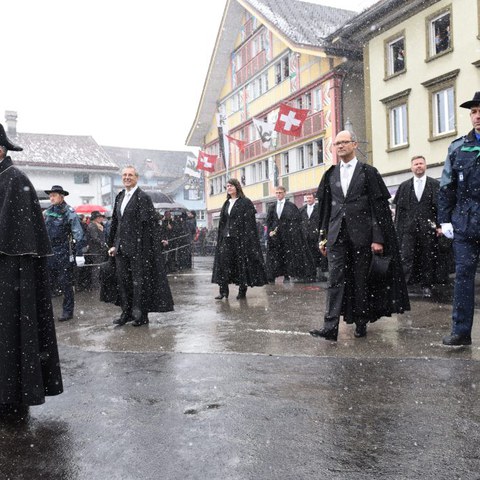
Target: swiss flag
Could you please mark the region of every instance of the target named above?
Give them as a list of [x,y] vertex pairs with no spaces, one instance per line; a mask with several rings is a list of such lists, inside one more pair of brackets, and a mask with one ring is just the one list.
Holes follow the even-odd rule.
[[204,170],[210,172],[214,172],[215,166],[216,160],[217,162],[218,156],[216,155],[211,155],[206,153],[202,151],[199,151],[199,153],[197,161],[197,170]]
[[307,109],[300,109],[294,108],[282,103],[279,110],[278,117],[277,121],[275,125],[275,130],[278,132],[294,136],[301,136],[301,131],[303,124],[307,117],[309,110]]
[[243,141],[228,135],[225,135],[229,142],[234,144],[238,147],[241,152],[244,152],[247,142]]

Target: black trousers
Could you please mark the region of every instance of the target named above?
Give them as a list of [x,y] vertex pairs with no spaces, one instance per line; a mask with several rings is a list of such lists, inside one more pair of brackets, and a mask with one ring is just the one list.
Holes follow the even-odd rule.
[[420,263],[420,268],[416,269],[420,276],[419,279],[422,287],[431,287],[435,283],[436,257],[437,248],[436,239],[434,231],[426,232],[416,229],[405,232],[402,237],[401,254],[406,283],[414,283],[412,275],[416,261]]
[[329,269],[329,276],[327,292],[326,310],[324,319],[326,328],[332,328],[339,324],[339,318],[342,314],[348,323],[364,324],[369,321],[369,303],[367,283],[371,257],[371,245],[365,246],[354,246],[347,234],[346,228],[342,227],[336,243],[327,247],[327,253]]
[[141,264],[141,259],[137,257],[129,257],[119,253],[115,256],[116,262],[116,267],[117,279],[121,300],[122,313],[138,321],[149,313],[142,310],[142,288],[143,274]]

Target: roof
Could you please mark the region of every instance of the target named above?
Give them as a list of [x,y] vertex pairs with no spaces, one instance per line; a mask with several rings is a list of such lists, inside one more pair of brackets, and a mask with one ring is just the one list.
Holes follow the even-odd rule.
[[440,0],[380,0],[349,21],[344,24],[331,34],[327,40],[332,43],[333,49],[328,50],[333,53],[334,49],[356,49],[360,48],[371,38],[380,34],[394,25],[404,21],[407,18],[435,3]]
[[357,12],[295,0],[227,0],[223,16],[210,62],[201,97],[193,124],[186,140],[186,145],[195,146],[203,146],[204,140],[216,112],[218,100],[225,81],[227,69],[235,46],[235,41],[240,31],[242,19],[246,9],[279,36],[295,51],[301,51],[306,48],[316,50],[320,53],[324,51],[326,37],[350,19],[355,16]]
[[52,168],[79,168],[91,170],[101,170],[114,171],[118,170],[118,166],[111,160],[107,154],[96,142],[91,136],[81,136],[46,134],[18,133],[13,135],[9,132],[9,137],[13,143],[20,145],[24,151],[14,153],[13,157],[17,166],[30,166]]
[[183,177],[186,164],[187,158],[196,156],[190,151],[169,151],[106,146],[102,146],[109,156],[118,166],[122,168],[128,165],[133,165],[137,170],[141,176],[148,173],[149,176],[166,178],[165,179]]
[[325,46],[325,38],[350,19],[357,14],[353,11],[295,0],[244,0],[264,19],[295,44],[304,46],[321,47]]

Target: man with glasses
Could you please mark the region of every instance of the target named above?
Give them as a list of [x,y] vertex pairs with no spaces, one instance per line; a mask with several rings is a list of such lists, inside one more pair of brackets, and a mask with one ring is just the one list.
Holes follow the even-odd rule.
[[357,140],[354,134],[348,131],[341,131],[336,137],[334,144],[339,162],[328,169],[321,180],[317,194],[319,201],[321,239],[319,246],[321,253],[328,258],[329,274],[326,309],[323,328],[310,331],[310,335],[336,341],[340,316],[348,323],[356,325],[355,338],[364,337],[367,333],[367,324],[381,317],[409,310],[408,294],[403,274],[400,256],[388,201],[390,195],[376,168],[359,161],[356,157]]

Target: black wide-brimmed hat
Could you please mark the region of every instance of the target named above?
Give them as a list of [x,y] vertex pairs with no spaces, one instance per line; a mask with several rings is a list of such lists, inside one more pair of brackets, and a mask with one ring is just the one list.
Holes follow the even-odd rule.
[[90,216],[90,220],[92,221],[100,217],[106,218],[104,217],[106,217],[104,213],[102,213],[99,211],[92,211]]
[[58,185],[53,185],[51,189],[49,190],[45,190],[45,193],[49,195],[51,193],[58,193],[65,196],[69,195],[69,192],[64,190],[62,186]]
[[469,101],[465,102],[460,105],[460,107],[464,108],[469,109],[475,106],[480,106],[480,91],[476,91],[478,92],[475,92],[473,99]]
[[0,124],[0,146],[4,146],[7,150],[12,151],[21,151],[24,149],[23,148],[19,146],[12,143],[7,136],[4,128],[2,124]]

